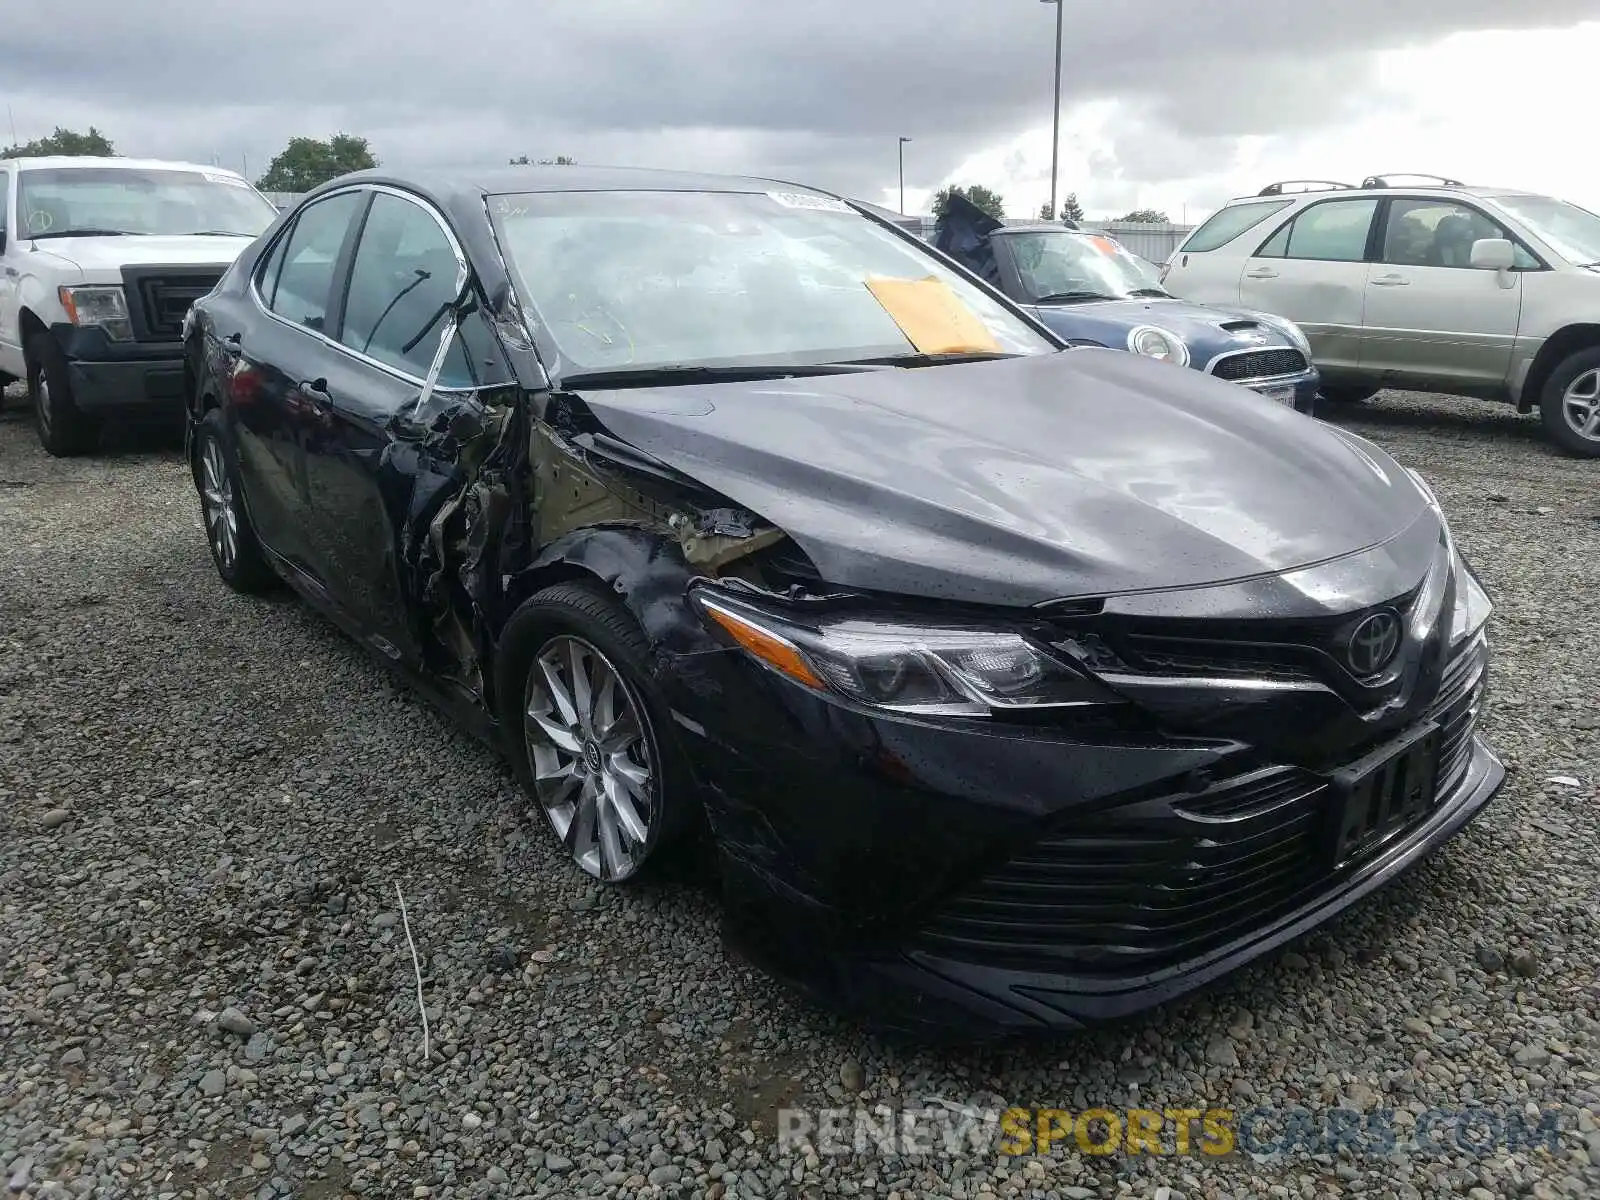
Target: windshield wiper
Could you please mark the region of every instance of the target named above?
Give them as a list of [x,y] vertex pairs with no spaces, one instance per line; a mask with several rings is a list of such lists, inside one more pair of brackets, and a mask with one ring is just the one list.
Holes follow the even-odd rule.
[[173,236],[222,236],[255,238],[256,234],[239,231],[225,230],[192,231],[194,232]]
[[849,365],[867,365],[890,366],[898,368],[912,368],[968,362],[975,362],[1018,357],[1015,353],[982,351],[967,351],[963,352],[929,353],[916,352],[849,361]]
[[648,367],[625,367],[568,374],[560,377],[560,387],[565,390],[577,388],[620,388],[679,385],[707,383],[772,380],[788,378],[832,375],[875,369],[870,366],[845,363],[771,364],[703,366],[676,364]]
[[1067,302],[1082,300],[1111,300],[1119,298],[1114,296],[1089,290],[1075,290],[1048,294],[1039,298],[1035,303],[1044,303]]
[[134,236],[133,231],[97,228],[76,228],[58,231],[46,231],[27,235],[33,240],[38,240],[46,238],[100,236]]
[[1129,297],[1141,297],[1172,298],[1171,294],[1161,288],[1151,287],[1132,289],[1128,294]]

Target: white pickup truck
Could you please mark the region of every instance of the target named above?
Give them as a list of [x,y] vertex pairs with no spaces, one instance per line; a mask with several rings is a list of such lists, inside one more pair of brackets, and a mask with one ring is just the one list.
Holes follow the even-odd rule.
[[93,447],[102,416],[110,412],[180,419],[183,401],[181,326],[190,303],[210,290],[239,253],[278,216],[276,207],[237,173],[202,165],[119,158],[55,157],[0,160],[0,384],[26,379],[41,445],[54,456],[80,453]]

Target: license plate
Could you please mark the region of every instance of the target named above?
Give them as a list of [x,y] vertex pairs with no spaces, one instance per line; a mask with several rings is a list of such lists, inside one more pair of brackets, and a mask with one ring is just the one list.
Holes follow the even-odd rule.
[[1293,407],[1295,400],[1295,390],[1293,386],[1257,387],[1258,393],[1270,400]]
[[1437,775],[1440,740],[1439,726],[1430,723],[1383,747],[1332,775],[1334,833],[1332,864],[1336,867],[1372,852],[1422,819],[1433,807],[1437,798]]

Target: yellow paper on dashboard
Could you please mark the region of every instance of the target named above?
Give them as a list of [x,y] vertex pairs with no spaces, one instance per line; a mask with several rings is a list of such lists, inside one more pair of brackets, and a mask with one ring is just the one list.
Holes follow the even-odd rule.
[[869,278],[865,284],[918,352],[926,354],[999,353],[1002,349],[986,326],[941,279],[931,276],[921,279]]

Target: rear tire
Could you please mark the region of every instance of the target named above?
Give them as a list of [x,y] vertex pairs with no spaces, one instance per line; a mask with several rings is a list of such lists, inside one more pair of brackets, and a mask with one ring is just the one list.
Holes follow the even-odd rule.
[[1331,403],[1343,405],[1352,405],[1364,403],[1375,397],[1380,389],[1366,385],[1349,384],[1347,385],[1323,385],[1320,390],[1321,397]]
[[684,844],[698,812],[690,774],[677,743],[648,642],[632,615],[603,589],[586,581],[554,585],[529,598],[509,621],[501,637],[495,676],[505,748],[523,788],[565,854],[591,878],[612,887],[649,877]]
[[1591,458],[1600,457],[1600,346],[1575,352],[1559,363],[1546,381],[1540,399],[1541,421],[1548,435],[1569,454]]
[[229,588],[243,594],[260,594],[272,589],[277,579],[266,559],[244,505],[232,443],[219,410],[211,409],[197,426],[193,446],[193,471],[212,560],[220,577]]
[[64,457],[80,455],[95,447],[100,423],[79,411],[72,390],[67,361],[58,343],[47,332],[37,332],[26,341],[26,356],[28,392],[34,414],[36,430],[41,445],[51,456]]

